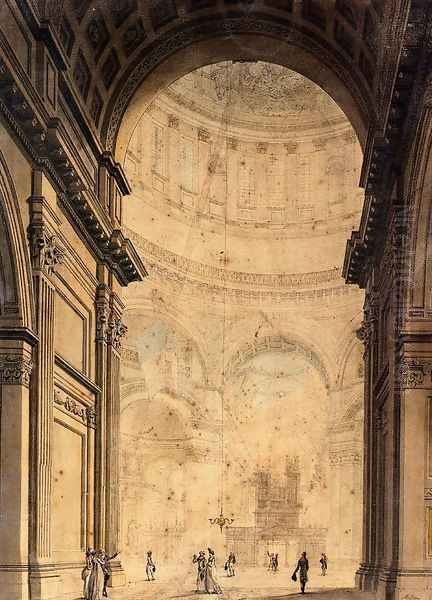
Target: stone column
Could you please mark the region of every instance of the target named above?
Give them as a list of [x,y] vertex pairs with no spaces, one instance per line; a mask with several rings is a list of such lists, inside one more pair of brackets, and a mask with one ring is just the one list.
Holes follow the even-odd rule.
[[0,329],[0,529],[1,551],[0,576],[0,595],[17,600],[28,600],[28,558],[29,482],[29,390],[32,366],[32,346],[36,340],[28,331],[25,335],[17,329],[9,332],[13,336],[8,339],[1,338],[5,331]]
[[33,191],[30,200],[30,213],[29,238],[33,270],[33,281],[36,312],[36,327],[39,340],[35,352],[35,366],[32,384],[31,411],[31,463],[32,472],[30,496],[31,513],[30,518],[30,589],[32,598],[58,598],[59,576],[52,564],[51,551],[51,499],[52,477],[52,438],[54,383],[54,353],[55,289],[53,278],[55,267],[63,259],[63,253],[57,244],[55,235],[49,225],[52,216],[44,198],[41,194],[42,173],[37,171],[33,175]]

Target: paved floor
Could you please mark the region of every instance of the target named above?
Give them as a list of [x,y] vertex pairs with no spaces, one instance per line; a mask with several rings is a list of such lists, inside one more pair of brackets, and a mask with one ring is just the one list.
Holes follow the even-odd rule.
[[[224,575],[219,575],[219,582],[223,590],[223,596],[212,596],[213,598],[218,597],[224,600],[285,600],[289,598],[300,600],[299,585],[291,581],[291,572],[285,571],[273,575],[263,570],[250,570],[239,574],[234,578],[229,578]],[[206,594],[198,594],[194,592],[194,572],[188,572],[183,578],[173,579],[168,575],[160,574],[158,579],[153,582],[142,581],[135,584],[129,584],[127,588],[110,590],[110,600],[172,600],[176,599],[189,600],[210,597]],[[368,600],[367,595],[359,593],[346,585],[353,577],[340,574],[334,576],[330,573],[324,578],[317,572],[311,574],[306,596],[312,596],[314,600]]]

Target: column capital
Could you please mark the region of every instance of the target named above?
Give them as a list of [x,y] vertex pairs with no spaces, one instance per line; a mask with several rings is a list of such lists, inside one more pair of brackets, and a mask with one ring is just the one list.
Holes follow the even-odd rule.
[[120,351],[121,349],[122,339],[127,331],[127,327],[123,323],[120,317],[113,312],[111,312],[110,317],[108,323],[108,342],[115,350]]
[[31,224],[28,230],[28,234],[30,245],[33,268],[43,272],[50,277],[54,273],[57,266],[63,262],[65,254],[64,250],[58,243],[57,235],[51,233],[44,224]]
[[98,285],[96,292],[96,341],[107,343],[108,339],[108,323],[110,312],[110,287],[106,284],[102,283]]
[[12,354],[0,354],[0,384],[5,385],[23,385],[29,388],[30,384],[31,374],[33,367],[33,363],[30,359]]
[[413,389],[417,388],[432,389],[432,357],[403,357],[399,364],[399,380],[402,389]]

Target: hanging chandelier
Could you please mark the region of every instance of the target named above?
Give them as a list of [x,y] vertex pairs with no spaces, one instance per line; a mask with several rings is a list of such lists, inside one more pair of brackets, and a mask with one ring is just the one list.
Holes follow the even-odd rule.
[[226,102],[222,122],[225,126],[225,208],[224,231],[223,271],[223,311],[222,334],[222,378],[221,401],[221,423],[220,446],[220,463],[221,469],[220,478],[220,497],[219,501],[220,507],[220,512],[219,516],[209,519],[210,524],[218,526],[222,534],[224,527],[231,525],[235,519],[224,516],[224,408],[225,386],[225,342],[226,320],[226,276],[227,254],[227,214],[228,192],[228,161],[227,150],[228,128],[228,119],[231,100],[231,69],[227,68],[227,77],[228,79],[226,87],[227,91]]
[[209,519],[211,525],[218,525],[220,528],[221,533],[223,532],[223,528],[230,525],[234,522],[234,518],[229,518],[224,516],[222,510],[221,513],[218,517]]

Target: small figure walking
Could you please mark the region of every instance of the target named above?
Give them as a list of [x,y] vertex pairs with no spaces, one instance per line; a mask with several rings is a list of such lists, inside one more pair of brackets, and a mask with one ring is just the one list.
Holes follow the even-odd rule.
[[228,573],[228,577],[232,577],[235,576],[235,569],[236,559],[235,555],[232,551],[229,555],[227,560],[225,564],[225,569]]
[[328,566],[328,561],[327,557],[325,553],[322,553],[320,560],[321,570],[321,574],[322,576],[326,576],[326,574]]
[[152,556],[152,551],[148,551],[147,554],[146,573],[147,577],[147,581],[152,581],[156,580],[154,575],[156,571],[156,567],[153,561]]
[[297,577],[296,575],[299,571],[299,576],[301,591],[302,594],[305,594],[305,587],[308,580],[308,576],[309,564],[307,557],[306,552],[303,552],[299,560],[298,561],[297,566],[292,576],[292,581],[297,581]]

